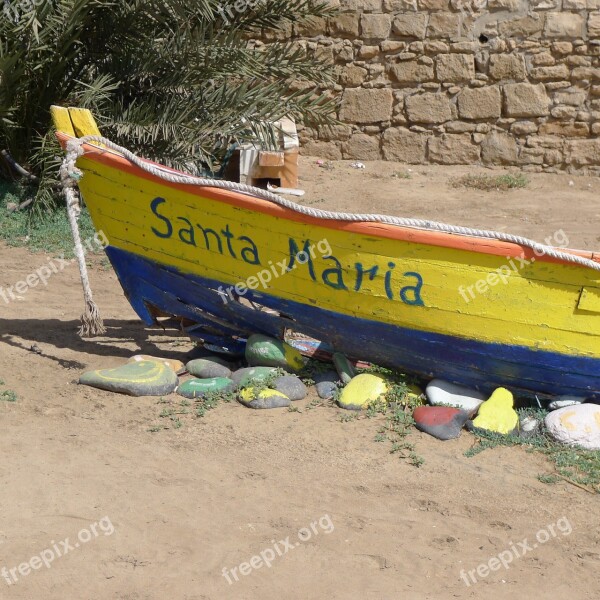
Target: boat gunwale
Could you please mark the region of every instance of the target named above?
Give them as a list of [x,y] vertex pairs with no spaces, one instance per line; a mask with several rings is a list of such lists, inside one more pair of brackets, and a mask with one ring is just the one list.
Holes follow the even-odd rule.
[[[515,243],[486,238],[370,221],[347,221],[308,216],[260,198],[241,192],[191,184],[175,183],[164,180],[142,169],[117,152],[91,144],[85,143],[83,147],[85,157],[106,166],[115,168],[128,174],[184,192],[222,202],[241,208],[302,223],[358,234],[395,240],[505,257],[510,258],[522,257],[526,259],[535,258],[536,262],[555,263],[585,268],[579,265],[546,255],[536,254],[532,249]],[[562,251],[600,263],[600,252],[559,248]],[[77,138],[60,131],[56,134],[63,149],[69,140]],[[146,162],[172,173],[186,176],[187,174],[143,158]]]

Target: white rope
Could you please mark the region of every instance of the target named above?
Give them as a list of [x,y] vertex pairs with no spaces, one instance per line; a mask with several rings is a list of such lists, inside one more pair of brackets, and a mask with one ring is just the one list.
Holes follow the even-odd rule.
[[376,222],[423,230],[439,231],[452,234],[504,241],[532,249],[539,256],[547,255],[553,258],[600,271],[600,264],[592,260],[539,243],[524,237],[506,233],[451,225],[428,220],[406,218],[374,214],[356,214],[328,211],[299,205],[268,191],[248,185],[224,180],[197,177],[183,173],[174,172],[140,158],[128,150],[101,136],[88,136],[71,140],[67,144],[67,157],[72,156],[74,160],[82,153],[81,146],[86,143],[97,143],[117,152],[146,172],[166,181],[173,183],[217,188],[236,191],[263,199],[302,214],[321,219],[354,222]]
[[83,174],[75,165],[75,161],[83,152],[82,146],[72,146],[61,166],[60,175],[67,206],[67,211],[71,230],[74,242],[74,248],[79,268],[82,285],[84,293],[85,309],[81,317],[81,326],[79,330],[79,336],[84,337],[105,334],[105,329],[97,307],[93,299],[85,258],[85,252],[81,242],[78,221],[81,211],[78,195],[75,188],[76,182]]

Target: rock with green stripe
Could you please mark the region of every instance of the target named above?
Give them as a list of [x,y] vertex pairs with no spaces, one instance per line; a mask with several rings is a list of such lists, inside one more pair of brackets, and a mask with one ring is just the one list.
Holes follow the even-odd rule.
[[216,377],[212,378],[195,378],[189,379],[180,385],[177,390],[178,394],[189,399],[200,398],[210,393],[227,393],[233,390],[235,385],[231,379],[223,377]]
[[304,360],[301,354],[294,348],[285,342],[274,338],[259,334],[255,334],[248,337],[245,354],[245,358],[250,366],[255,366],[278,367],[290,372],[297,373],[304,367]]
[[113,369],[97,370],[84,373],[79,379],[79,383],[104,390],[126,394],[133,396],[158,396],[170,394],[175,390],[179,382],[178,377],[172,368],[164,363],[165,362],[151,361],[142,361],[129,363]]

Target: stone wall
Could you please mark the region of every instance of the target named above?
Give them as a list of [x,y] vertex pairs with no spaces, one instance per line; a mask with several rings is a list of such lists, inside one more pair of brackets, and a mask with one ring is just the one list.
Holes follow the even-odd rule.
[[409,163],[516,165],[531,171],[581,170],[600,173],[600,0],[340,0],[341,15],[317,20],[293,33],[311,52],[327,54],[336,64],[336,81],[330,92],[341,98],[339,117],[346,124],[329,130],[301,130],[302,152],[331,159],[396,160]]

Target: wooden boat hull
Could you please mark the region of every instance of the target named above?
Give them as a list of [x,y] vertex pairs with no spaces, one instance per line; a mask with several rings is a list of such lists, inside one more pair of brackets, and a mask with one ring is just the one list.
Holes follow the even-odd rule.
[[[87,145],[77,165],[85,174],[79,185],[96,227],[108,240],[107,254],[134,309],[147,324],[154,323],[158,314],[184,318],[189,333],[215,343],[260,332],[280,337],[287,328],[320,339],[351,356],[430,377],[438,377],[488,390],[501,385],[522,393],[600,397],[600,279],[598,271],[544,256],[535,256],[531,250],[510,243],[369,222],[330,221],[304,215],[247,194],[211,188],[169,183],[140,169],[116,153]],[[237,302],[236,284],[245,301]],[[592,253],[577,252],[595,261]],[[259,305],[259,311],[246,300]]]

